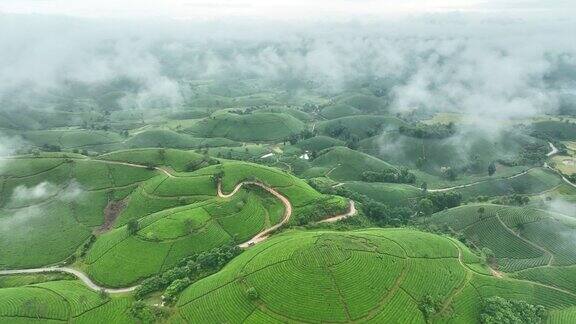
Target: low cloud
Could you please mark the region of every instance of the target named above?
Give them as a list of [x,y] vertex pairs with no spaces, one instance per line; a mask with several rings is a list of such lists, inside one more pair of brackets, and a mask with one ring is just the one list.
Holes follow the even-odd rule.
[[77,182],[73,179],[64,189],[58,196],[58,200],[59,199],[66,202],[70,202],[77,201],[83,198],[85,191],[83,187]]
[[24,226],[31,221],[40,217],[42,217],[43,214],[40,208],[41,207],[33,206],[20,209],[17,211],[7,216],[0,218],[0,233],[7,233],[16,228]]
[[31,187],[28,187],[24,185],[17,186],[12,193],[11,201],[19,203],[42,200],[58,195],[56,198],[62,201],[69,202],[74,201],[81,198],[85,191],[84,190],[79,183],[73,180],[63,188],[50,182],[43,182]]
[[550,201],[547,201],[545,204],[547,209],[553,212],[555,212],[574,217],[575,214],[576,216],[576,203],[572,202],[559,198],[555,198]]
[[43,182],[39,184],[31,187],[23,185],[17,186],[14,190],[12,194],[11,200],[14,201],[21,202],[34,201],[38,200],[45,199],[58,193],[59,189],[57,186],[49,182]]

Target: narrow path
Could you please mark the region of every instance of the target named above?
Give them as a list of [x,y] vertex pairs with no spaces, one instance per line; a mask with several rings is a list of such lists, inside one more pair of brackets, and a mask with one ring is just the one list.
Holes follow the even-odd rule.
[[329,223],[336,222],[354,215],[358,212],[357,211],[355,207],[355,203],[352,199],[349,202],[349,207],[347,212],[343,214],[339,215],[336,215],[326,219],[316,222],[319,223]]
[[531,168],[526,170],[508,177],[494,178],[482,180],[470,183],[446,188],[434,189],[429,189],[426,191],[431,192],[443,192],[458,189],[470,187],[483,183],[494,180],[507,180],[522,176],[528,173],[535,168]]
[[111,294],[126,293],[134,291],[139,285],[123,288],[108,288],[102,287],[93,282],[86,274],[78,270],[72,268],[66,267],[44,267],[42,268],[29,269],[7,270],[0,270],[0,275],[28,274],[42,273],[53,272],[62,272],[71,274],[75,276],[79,279],[88,287],[93,290],[98,291],[102,290],[106,292]]
[[524,242],[543,252],[544,254],[549,256],[549,260],[547,264],[550,265],[554,262],[554,257],[553,253],[537,244],[533,242],[526,239],[515,232],[503,222],[501,218],[500,219],[499,211],[496,211],[496,218],[499,222],[504,228],[506,230],[513,235]]
[[549,169],[550,170],[554,172],[559,176],[568,184],[571,186],[576,188],[576,184],[573,183],[569,180],[561,173],[557,170],[551,167],[548,163],[544,163],[544,167]]
[[[136,163],[123,162],[107,160],[96,159],[92,161],[95,161],[102,162],[102,163],[118,165],[122,165],[140,168],[147,168],[149,167],[145,165],[135,164]],[[161,172],[171,178],[174,178],[175,176],[169,172],[166,168],[162,167],[154,167],[153,169]]]
[[[222,192],[221,183],[219,182],[217,188],[218,197],[227,198],[234,196],[244,185],[257,185],[270,193],[281,201],[285,208],[282,220],[277,224],[259,233],[248,241],[237,245],[241,248],[247,248],[252,246],[267,239],[272,232],[276,230],[289,221],[292,214],[293,209],[291,204],[287,198],[276,190],[262,183],[253,181],[246,181],[237,185],[231,193],[226,194]],[[96,291],[104,291],[111,294],[116,294],[132,292],[140,286],[138,285],[122,288],[108,288],[100,286],[92,281],[85,273],[79,270],[68,267],[62,267],[53,266],[49,267],[45,267],[29,269],[0,270],[0,275],[31,274],[53,272],[62,272],[72,274],[84,283],[89,288]],[[354,215],[356,212],[354,201],[350,200],[350,207],[348,212],[342,215],[337,215],[320,222],[331,222]],[[131,163],[117,162],[112,163],[131,165]],[[133,166],[144,167],[146,166],[133,165]],[[167,170],[159,169],[163,171],[167,173]]]
[[276,230],[289,221],[292,214],[292,206],[288,199],[273,188],[269,187],[262,183],[254,181],[250,181],[242,182],[237,185],[230,194],[223,194],[222,189],[221,181],[219,181],[217,187],[217,193],[218,197],[223,198],[227,198],[231,197],[237,193],[244,185],[255,185],[260,187],[267,191],[274,196],[280,200],[284,206],[284,214],[281,221],[277,224],[259,233],[247,242],[242,243],[238,245],[241,248],[246,248],[254,245],[260,242],[265,240],[270,234],[272,232]]
[[558,153],[560,151],[552,144],[554,143],[548,142],[549,145],[551,149],[551,151],[545,156],[550,157]]

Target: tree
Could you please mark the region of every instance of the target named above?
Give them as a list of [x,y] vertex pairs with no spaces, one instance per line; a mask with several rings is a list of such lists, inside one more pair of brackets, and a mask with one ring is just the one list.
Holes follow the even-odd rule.
[[381,203],[372,200],[370,201],[364,205],[364,211],[367,216],[375,220],[382,222],[386,222],[388,219],[389,210],[388,206],[385,205]]
[[478,212],[478,213],[480,217],[480,219],[483,219],[484,217],[485,212],[485,208],[484,207],[480,207],[477,212]]
[[430,216],[434,211],[434,206],[433,202],[429,199],[428,198],[424,198],[420,200],[418,204],[418,211],[421,215],[426,216]]
[[259,298],[259,294],[258,293],[254,287],[251,287],[247,289],[246,292],[247,295],[250,300],[257,300]]
[[483,300],[480,316],[481,323],[485,324],[508,323],[524,323],[539,324],[544,320],[546,313],[545,306],[529,304],[523,301],[509,300],[495,296]]
[[496,166],[494,162],[490,162],[490,163],[488,167],[488,175],[491,176],[495,174],[496,170]]
[[106,300],[110,299],[109,293],[104,289],[102,287],[99,291],[99,297],[104,300]]
[[420,187],[423,192],[427,192],[428,188],[428,186],[427,182],[422,182],[421,186]]
[[457,172],[454,168],[450,167],[448,167],[442,170],[442,176],[447,179],[451,181],[455,181],[456,180],[458,176]]
[[127,229],[129,234],[132,235],[136,234],[138,232],[139,228],[139,224],[138,220],[134,219],[131,219],[127,224]]

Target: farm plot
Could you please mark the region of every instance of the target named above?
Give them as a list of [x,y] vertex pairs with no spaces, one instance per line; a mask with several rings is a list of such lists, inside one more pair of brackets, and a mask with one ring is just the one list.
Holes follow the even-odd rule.
[[[458,302],[449,315],[454,318],[473,318],[477,315],[476,294],[466,279],[470,270],[460,263],[458,248],[450,240],[439,236],[405,229],[374,229],[348,232],[327,232],[323,231],[291,232],[280,235],[244,253],[218,273],[194,284],[184,291],[178,303],[178,316],[185,321],[194,322],[216,321],[233,323],[266,321],[271,322],[345,322],[354,321],[379,323],[384,322],[426,322],[419,308],[420,303],[427,294],[451,304],[453,297]],[[466,299],[458,300],[459,295],[464,295]],[[427,251],[419,252],[423,247]]]
[[28,322],[34,320],[45,322],[52,322],[93,323],[96,318],[98,322],[107,319],[113,319],[115,323],[133,323],[134,319],[128,314],[131,298],[127,297],[104,298],[96,292],[85,287],[81,282],[73,280],[60,280],[12,288],[0,288],[0,323],[9,323]]
[[225,112],[226,113],[218,113],[197,122],[185,131],[196,136],[209,138],[214,137],[227,138],[232,140],[257,142],[262,141],[278,141],[286,139],[291,135],[300,133],[304,128],[304,123],[289,114],[283,113],[260,113],[243,115],[239,115]]
[[527,207],[500,206],[490,205],[466,205],[437,213],[427,222],[441,226],[448,226],[453,230],[461,233],[471,242],[477,246],[489,248],[497,258],[500,268],[505,271],[515,271],[547,265],[571,265],[576,263],[576,247],[568,234],[576,228],[576,221],[569,217]]
[[[184,206],[164,210],[139,218],[139,231],[133,235],[129,235],[125,225],[99,237],[88,253],[86,259],[86,271],[94,280],[107,286],[120,287],[129,285],[173,266],[184,257],[227,244],[237,244],[247,240],[266,228],[275,225],[279,219],[273,222],[269,215],[275,211],[269,211],[263,200],[271,198],[263,193],[242,190],[230,198],[212,198],[208,200]],[[114,274],[109,273],[110,268],[115,269]]]

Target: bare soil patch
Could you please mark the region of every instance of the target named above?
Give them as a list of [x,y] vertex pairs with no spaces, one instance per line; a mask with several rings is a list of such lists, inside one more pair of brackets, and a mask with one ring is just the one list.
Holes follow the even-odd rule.
[[119,201],[110,201],[104,210],[104,222],[98,230],[98,233],[108,232],[113,226],[117,218],[122,211],[127,205],[127,198]]

